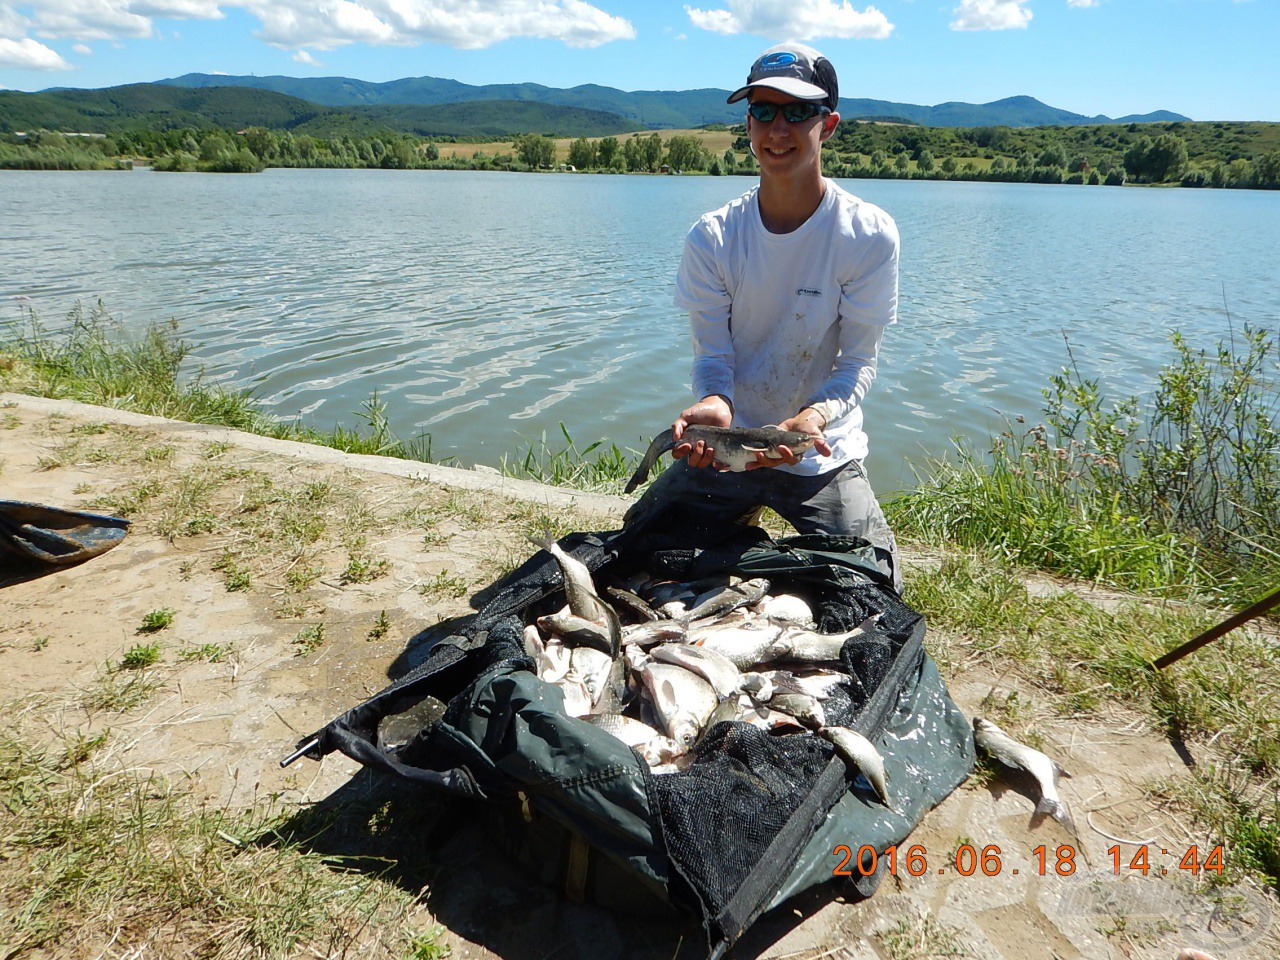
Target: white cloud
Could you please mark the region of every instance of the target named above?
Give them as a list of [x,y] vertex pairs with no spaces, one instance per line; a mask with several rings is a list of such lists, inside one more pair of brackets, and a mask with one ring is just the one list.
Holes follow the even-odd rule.
[[29,25],[29,21],[22,17],[8,3],[0,2],[0,38],[17,39],[24,35]]
[[45,70],[57,70],[72,69],[70,65],[56,52],[38,41],[28,38],[17,40],[0,38],[0,67],[7,68]]
[[707,31],[724,34],[749,33],[765,37],[786,37],[802,40],[833,38],[886,39],[894,28],[884,14],[873,5],[860,12],[846,0],[723,0],[727,9],[704,10],[686,6],[685,11],[694,26]]
[[960,5],[953,11],[955,18],[950,25],[952,30],[967,31],[1018,29],[1026,28],[1032,17],[1032,12],[1024,6],[1029,0],[961,0]]
[[315,59],[309,52],[300,49],[292,55],[292,59],[296,62],[312,66],[321,66],[320,62]]
[[113,40],[121,37],[142,38],[152,36],[152,23],[147,17],[131,12],[129,0],[43,0],[32,6],[32,19],[37,35],[46,38],[60,38],[82,40]]
[[305,47],[328,49],[353,42],[406,45],[433,43],[464,49],[480,49],[511,38],[555,39],[572,47],[592,47],[620,39],[634,39],[636,30],[628,20],[614,16],[581,0],[350,0],[228,0],[253,12],[262,21],[261,40],[286,49]]
[[0,0],[0,35],[18,40],[32,30],[40,37],[84,41],[155,37],[153,19],[221,19],[228,8],[244,8],[260,21],[259,39],[283,49],[330,49],[347,44],[394,45],[442,44],[462,49],[479,49],[513,38],[534,38],[558,41],[570,47],[594,47],[619,39],[635,39],[635,29],[628,19],[610,14],[583,0]]
[[74,52],[83,56],[87,56],[92,55],[93,51],[91,47],[83,43],[77,43],[72,48]]
[[1067,0],[1067,5],[1070,7],[1081,8],[1088,8],[1100,6],[1100,0]]

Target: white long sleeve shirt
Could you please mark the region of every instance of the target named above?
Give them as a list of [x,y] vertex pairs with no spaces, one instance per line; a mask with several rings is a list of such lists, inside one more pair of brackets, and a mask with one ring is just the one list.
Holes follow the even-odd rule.
[[732,401],[736,426],[753,427],[779,423],[811,405],[828,420],[823,432],[833,451],[827,458],[811,448],[797,465],[774,468],[807,475],[823,473],[868,454],[861,403],[875,377],[878,351],[884,328],[897,320],[899,235],[894,221],[884,211],[827,181],[822,203],[804,224],[788,234],[772,234],[762,224],[757,197],[758,187],[699,219],[687,236],[676,285],[675,304],[690,313],[694,355],[692,382],[695,398],[721,393]]

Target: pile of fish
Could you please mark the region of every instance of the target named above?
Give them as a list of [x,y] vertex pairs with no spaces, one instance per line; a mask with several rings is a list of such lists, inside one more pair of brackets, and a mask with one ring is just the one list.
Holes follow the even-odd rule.
[[828,724],[824,704],[847,676],[840,655],[846,640],[873,630],[875,617],[844,634],[815,633],[813,611],[800,596],[771,593],[768,580],[722,577],[710,582],[682,583],[639,575],[599,594],[587,566],[565,552],[548,534],[531,540],[553,556],[562,572],[567,605],[525,627],[524,644],[541,680],[560,687],[567,713],[591,723],[637,750],[656,775],[685,769],[700,738],[722,721],[746,722],[779,734],[817,734],[832,742],[846,762],[863,774],[883,803],[890,805],[883,760],[872,742],[848,727]]

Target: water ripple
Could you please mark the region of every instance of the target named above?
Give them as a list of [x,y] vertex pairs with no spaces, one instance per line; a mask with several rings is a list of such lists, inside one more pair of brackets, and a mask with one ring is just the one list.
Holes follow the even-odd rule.
[[[694,219],[750,186],[746,179],[511,175],[498,173],[274,170],[254,176],[0,172],[0,223],[26,222],[39,210],[36,230],[0,242],[0,303],[25,295],[45,321],[55,325],[77,300],[102,300],[133,326],[177,317],[209,379],[250,388],[279,416],[303,415],[318,426],[358,425],[361,403],[377,391],[402,435],[430,429],[438,455],[494,464],[564,423],[581,444],[606,436],[625,447],[640,448],[690,399],[688,323],[670,302],[683,237]],[[1234,319],[1275,329],[1280,307],[1269,251],[1280,248],[1280,193],[849,181],[843,185],[893,213],[903,237],[900,321],[885,337],[877,382],[866,402],[877,485],[885,491],[912,482],[911,464],[945,454],[955,436],[983,441],[1007,413],[1037,416],[1047,376],[1069,362],[1068,346],[1083,371],[1116,391],[1138,390],[1172,354],[1167,335],[1178,328],[1197,346],[1209,346],[1227,330],[1224,294]]]

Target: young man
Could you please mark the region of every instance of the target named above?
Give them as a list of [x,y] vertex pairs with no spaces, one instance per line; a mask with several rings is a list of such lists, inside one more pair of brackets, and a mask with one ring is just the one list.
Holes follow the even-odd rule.
[[747,83],[728,98],[730,104],[748,98],[747,133],[760,169],[759,187],[700,219],[688,234],[677,279],[675,303],[689,312],[694,345],[693,388],[698,401],[678,414],[672,426],[677,440],[689,424],[750,427],[772,424],[813,435],[813,446],[800,458],[784,448],[784,460],[759,459],[744,474],[715,471],[715,451],[702,443],[677,445],[674,462],[627,514],[631,524],[675,499],[707,518],[740,521],[768,505],[801,532],[854,535],[870,541],[885,572],[900,586],[895,543],[861,465],[868,452],[861,403],[874,378],[882,331],[897,318],[898,232],[891,217],[821,176],[821,148],[839,124],[837,78],[831,63],[810,47],[791,42],[770,48],[752,66]]

